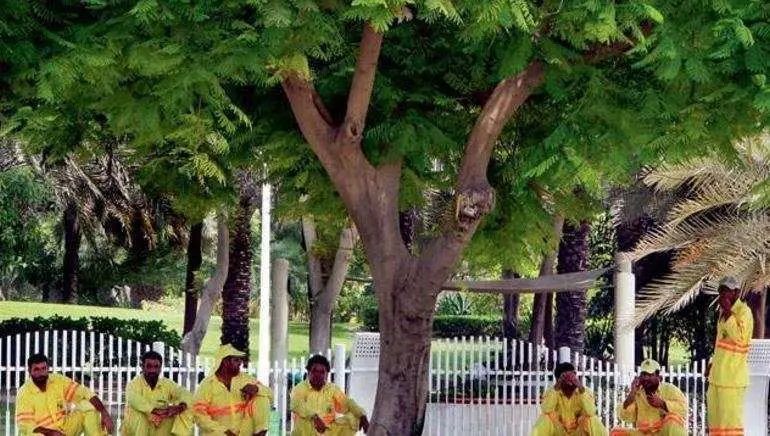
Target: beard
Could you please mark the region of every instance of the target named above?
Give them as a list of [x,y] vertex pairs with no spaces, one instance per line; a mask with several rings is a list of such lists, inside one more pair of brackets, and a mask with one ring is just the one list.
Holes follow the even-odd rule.
[[39,385],[43,385],[47,383],[48,378],[48,374],[45,375],[35,377],[34,375],[32,378],[32,379],[35,384]]
[[145,374],[144,376],[147,382],[154,385],[155,383],[156,385],[159,378],[159,374]]

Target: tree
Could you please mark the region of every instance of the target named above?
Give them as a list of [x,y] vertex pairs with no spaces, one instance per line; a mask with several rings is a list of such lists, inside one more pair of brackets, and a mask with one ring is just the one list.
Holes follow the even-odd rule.
[[729,156],[715,154],[705,157],[650,170],[643,178],[646,184],[664,192],[682,192],[661,225],[648,231],[634,249],[633,256],[640,258],[661,253],[673,253],[671,272],[647,285],[640,294],[638,319],[643,320],[660,312],[670,314],[689,304],[704,290],[715,289],[715,284],[723,277],[729,275],[737,276],[742,280],[747,291],[764,292],[770,281],[764,259],[767,253],[765,246],[768,192],[767,187],[770,170],[770,144],[765,136],[746,140],[735,145],[735,153]]
[[[587,307],[587,300],[585,292],[566,292],[557,294],[556,300],[555,347],[569,347],[572,351],[582,354],[584,350],[585,332],[585,323]],[[586,220],[579,223],[565,222],[562,238],[559,248],[557,266],[557,272],[561,274],[566,273],[584,271],[587,265],[588,249],[588,238],[590,230],[590,225]]]
[[[223,170],[203,151],[207,139],[246,125],[231,95],[256,94],[258,107],[271,91],[256,92],[248,86],[281,86],[305,141],[322,164],[361,237],[372,272],[379,304],[382,350],[379,385],[370,434],[421,434],[425,408],[432,313],[438,293],[482,221],[498,200],[519,198],[495,188],[487,173],[491,162],[504,160],[494,150],[515,153],[515,181],[576,166],[601,169],[595,172],[610,179],[666,155],[670,160],[727,144],[735,137],[756,130],[770,104],[770,95],[764,88],[765,64],[757,61],[768,48],[765,5],[733,1],[727,7],[691,0],[672,2],[623,1],[505,2],[366,0],[352,2],[295,2],[194,4],[171,0],[162,3],[142,3],[128,14],[123,3],[99,9],[101,24],[71,35],[79,43],[65,56],[69,62],[97,52],[103,58],[71,73],[43,77],[37,89],[50,90],[65,100],[87,95],[93,110],[104,114],[111,132],[129,137],[139,150],[153,143],[167,144],[216,176]],[[408,250],[400,234],[399,212],[416,205],[429,187],[445,193],[451,200],[439,225],[423,238],[419,248]],[[174,133],[189,141],[180,145]],[[61,58],[45,66],[61,65]]]
[[231,344],[238,349],[248,352],[249,348],[249,317],[251,296],[252,244],[252,233],[251,220],[260,198],[260,191],[259,186],[252,174],[245,170],[241,170],[238,174],[238,187],[239,193],[230,240],[229,266],[227,276],[222,293],[223,306],[222,311],[222,322],[221,344]]

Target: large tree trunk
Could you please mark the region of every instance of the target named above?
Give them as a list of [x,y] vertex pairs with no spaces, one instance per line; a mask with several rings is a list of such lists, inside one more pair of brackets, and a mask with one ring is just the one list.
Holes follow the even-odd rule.
[[[572,351],[582,354],[584,350],[586,307],[586,294],[582,291],[576,292],[561,292],[556,297],[556,314],[555,337],[556,347],[569,347]],[[579,224],[565,223],[559,250],[557,269],[558,273],[566,273],[583,271],[586,269],[588,253],[588,239],[590,227],[588,221],[583,221]]]
[[319,95],[304,75],[283,73],[281,83],[303,136],[326,170],[360,233],[371,270],[378,299],[381,348],[378,388],[369,436],[405,436],[422,434],[428,391],[428,367],[433,315],[437,297],[482,219],[494,206],[494,192],[487,179],[486,172],[493,149],[506,123],[544,80],[544,65],[535,60],[516,76],[507,78],[499,82],[486,101],[468,138],[453,193],[452,219],[445,221],[439,233],[428,241],[418,255],[413,255],[404,243],[399,226],[399,188],[402,177],[402,161],[395,159],[373,167],[361,149],[383,35],[365,23],[344,117],[340,123],[335,122]]
[[184,318],[183,335],[191,331],[195,322],[198,303],[198,287],[196,281],[196,274],[200,269],[202,262],[202,244],[203,222],[191,225],[187,251],[187,263],[185,283],[185,303]]
[[200,304],[197,308],[197,314],[193,317],[194,323],[191,328],[184,336],[181,344],[181,348],[191,354],[197,356],[200,350],[202,342],[206,334],[211,315],[222,293],[224,284],[228,275],[229,259],[229,234],[226,215],[222,211],[217,218],[218,223],[217,232],[217,256],[215,273],[204,285],[201,297]]
[[64,225],[64,244],[63,277],[62,301],[66,303],[75,303],[77,299],[78,284],[79,252],[81,237],[78,221],[78,211],[77,204],[73,201],[69,201],[63,215]]
[[249,306],[251,291],[252,248],[251,218],[256,209],[258,194],[256,185],[250,175],[242,174],[239,186],[240,194],[234,222],[234,227],[230,237],[231,244],[230,249],[228,274],[223,289],[223,316],[221,344],[230,344],[242,351],[249,353]]
[[[536,345],[542,344],[546,328],[546,314],[548,313],[551,318],[550,322],[551,342],[546,346],[552,346],[553,342],[552,327],[552,316],[553,294],[536,294],[534,298],[532,320],[528,341]],[[541,277],[553,274],[556,261],[556,251],[544,255],[539,274]],[[555,215],[553,220],[554,234],[557,241],[561,239],[564,217],[560,215]],[[547,304],[550,304],[552,310],[547,310]]]
[[325,353],[330,349],[332,333],[332,314],[335,303],[343,287],[349,266],[356,238],[355,230],[346,227],[340,233],[338,246],[335,252],[333,262],[328,259],[321,259],[313,246],[317,238],[317,231],[312,217],[306,217],[302,219],[303,233],[308,259],[310,306],[310,328],[309,349],[311,353]]

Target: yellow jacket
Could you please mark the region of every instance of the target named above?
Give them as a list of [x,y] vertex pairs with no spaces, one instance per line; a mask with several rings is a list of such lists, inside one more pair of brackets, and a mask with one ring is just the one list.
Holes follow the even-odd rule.
[[31,435],[36,427],[40,426],[50,429],[63,431],[64,419],[67,413],[66,405],[90,400],[94,395],[91,390],[63,375],[51,373],[48,377],[46,390],[42,391],[36,386],[30,376],[19,390],[17,397],[16,413],[15,417],[21,435]]
[[593,393],[589,389],[585,389],[582,394],[577,391],[569,398],[564,393],[553,388],[550,388],[544,393],[541,404],[541,410],[543,414],[554,423],[560,422],[566,430],[570,431],[578,428],[581,419],[588,418],[596,415],[597,410],[595,405]]
[[658,395],[665,401],[668,412],[654,407],[648,403],[646,394],[643,390],[639,390],[636,394],[633,403],[628,407],[624,409],[623,404],[618,405],[618,415],[622,421],[633,424],[636,429],[645,432],[656,432],[660,430],[664,424],[670,421],[674,421],[681,426],[685,426],[685,421],[687,413],[687,400],[685,395],[675,386],[669,383],[660,383],[658,390]]
[[156,408],[163,408],[173,405],[184,403],[191,409],[193,406],[193,398],[191,393],[176,383],[169,379],[160,376],[154,390],[149,386],[144,376],[140,374],[131,381],[126,387],[126,396],[125,419],[130,419],[131,415],[137,413],[148,414]]
[[[259,383],[257,379],[242,373],[231,379],[231,386],[230,390],[213,374],[203,380],[195,393],[193,410],[195,421],[204,433],[211,434],[222,434],[227,430],[239,429],[250,408],[250,403],[246,403],[242,397],[241,389],[250,383],[259,385],[257,396],[267,398],[269,402],[273,395],[268,387]],[[268,414],[268,409],[263,412]]]
[[309,419],[316,414],[328,425],[336,421],[337,415],[352,414],[357,420],[365,415],[365,411],[356,403],[351,399],[337,386],[331,383],[326,383],[321,390],[316,390],[310,385],[309,381],[305,380],[294,387],[291,392],[290,397],[290,407],[295,419]]
[[750,341],[753,333],[753,316],[749,307],[743,301],[739,300],[733,305],[731,316],[726,320],[719,319],[717,327],[717,334],[714,354],[709,379],[710,384],[722,387],[747,387],[749,381],[747,361]]

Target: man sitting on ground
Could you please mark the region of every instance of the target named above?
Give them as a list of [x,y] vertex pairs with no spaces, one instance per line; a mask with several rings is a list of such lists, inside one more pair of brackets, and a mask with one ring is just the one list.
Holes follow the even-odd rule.
[[346,396],[342,389],[331,383],[326,382],[327,376],[330,371],[330,363],[324,356],[316,355],[309,359],[306,367],[308,375],[307,379],[294,387],[291,392],[290,399],[290,406],[294,419],[294,429],[291,436],[315,436],[319,434],[326,436],[354,436],[358,429],[368,432],[369,423],[363,409],[352,400]]
[[37,433],[47,436],[75,436],[84,433],[88,436],[101,436],[112,433],[114,426],[113,421],[101,400],[89,389],[65,376],[60,374],[49,373],[48,360],[44,354],[33,354],[28,360],[29,377],[18,391],[15,417],[19,431],[22,436],[28,436]]
[[121,435],[126,436],[187,436],[192,434],[193,427],[192,406],[192,394],[173,381],[161,376],[162,366],[162,356],[154,351],[147,351],[141,357],[141,365],[142,373],[133,379],[126,387],[126,404],[123,423],[121,427]]
[[640,374],[633,381],[628,395],[623,404],[618,406],[618,414],[621,420],[633,425],[634,429],[613,429],[610,436],[687,436],[685,422],[687,411],[687,401],[685,395],[675,386],[669,383],[662,382],[660,374],[661,367],[655,360],[649,359],[643,362],[640,368]]
[[195,395],[194,416],[202,435],[211,436],[265,436],[267,433],[272,394],[268,387],[261,384],[255,378],[240,372],[241,365],[247,354],[226,343],[216,351],[213,368],[214,374],[209,375],[201,382]]
[[597,410],[592,392],[583,386],[577,375],[573,365],[567,362],[558,364],[555,370],[556,384],[544,393],[541,405],[542,414],[536,422],[531,434],[533,436],[607,436],[607,430],[597,415]]

